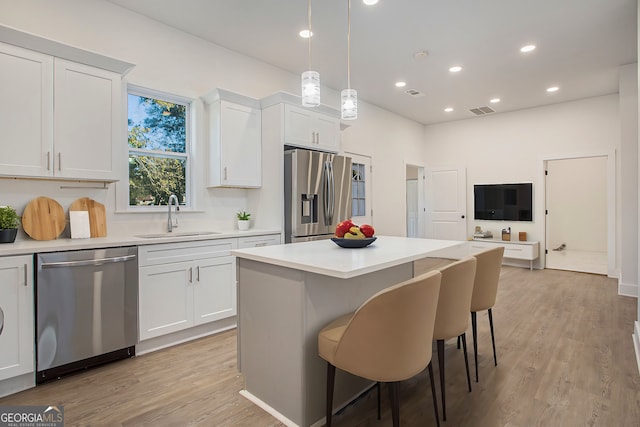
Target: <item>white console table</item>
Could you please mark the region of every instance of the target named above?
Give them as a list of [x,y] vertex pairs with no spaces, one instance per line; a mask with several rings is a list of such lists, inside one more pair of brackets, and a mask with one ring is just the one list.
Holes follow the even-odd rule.
[[535,241],[505,241],[498,239],[490,239],[474,238],[470,243],[470,255],[491,248],[498,246],[502,246],[505,247],[504,256],[506,258],[528,260],[530,264],[530,270],[533,270],[533,261],[539,257],[539,242]]

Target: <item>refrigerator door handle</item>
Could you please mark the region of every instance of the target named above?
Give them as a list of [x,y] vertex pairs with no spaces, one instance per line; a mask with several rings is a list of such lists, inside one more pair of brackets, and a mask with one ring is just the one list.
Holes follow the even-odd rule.
[[329,226],[333,224],[333,219],[335,211],[335,181],[334,177],[333,164],[329,162],[329,184],[330,188],[329,209],[328,224]]
[[330,180],[330,162],[325,161],[323,167],[323,198],[322,198],[324,218],[324,225],[327,226],[331,224],[330,218],[330,199],[331,195]]

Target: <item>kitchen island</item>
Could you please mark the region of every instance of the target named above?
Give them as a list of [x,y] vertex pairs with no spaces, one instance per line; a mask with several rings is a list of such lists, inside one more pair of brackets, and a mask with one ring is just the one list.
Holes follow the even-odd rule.
[[[244,377],[245,386],[242,394],[286,424],[292,426],[322,425],[325,411],[326,363],[318,356],[317,335],[321,328],[339,316],[353,311],[372,295],[385,288],[413,277],[413,261],[430,256],[459,257],[465,254],[466,242],[380,236],[371,246],[359,249],[340,248],[329,240],[324,240],[231,251],[238,261],[238,366]],[[338,409],[370,386],[370,382],[337,370],[333,408]]]

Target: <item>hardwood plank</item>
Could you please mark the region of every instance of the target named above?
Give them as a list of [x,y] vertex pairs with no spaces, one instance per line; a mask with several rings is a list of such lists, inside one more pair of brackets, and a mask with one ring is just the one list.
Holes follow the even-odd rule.
[[[498,366],[493,365],[489,327],[486,313],[478,313],[480,383],[472,382],[473,392],[467,392],[462,352],[457,349],[455,339],[446,344],[448,426],[640,426],[640,381],[631,338],[637,305],[636,298],[617,296],[617,281],[603,276],[555,270],[530,270],[504,266],[494,313]],[[238,394],[242,387],[242,378],[236,368],[236,332],[228,332],[105,366],[0,399],[0,405],[65,405],[66,426],[281,426],[279,422]],[[426,371],[400,385],[401,421],[402,426],[435,426],[428,376]],[[376,392],[367,393],[333,418],[336,426],[373,426],[392,425],[387,390],[382,386],[382,421],[376,420]],[[431,259],[415,262],[416,274],[443,266],[452,261]]]

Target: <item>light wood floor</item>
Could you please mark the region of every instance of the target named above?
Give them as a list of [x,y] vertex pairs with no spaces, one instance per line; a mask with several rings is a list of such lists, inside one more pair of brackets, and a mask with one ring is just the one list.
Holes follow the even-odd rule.
[[[473,392],[467,393],[462,352],[456,349],[455,340],[446,343],[448,420],[443,426],[511,426],[640,426],[640,380],[631,339],[636,312],[636,299],[616,295],[616,281],[602,276],[553,270],[530,270],[504,266],[494,317],[499,365],[494,368],[486,314],[478,314],[480,383],[472,382]],[[243,380],[236,370],[236,333],[231,331],[106,366],[0,399],[0,405],[64,405],[66,426],[277,426],[281,424],[239,395]],[[401,384],[401,422],[403,426],[435,426],[427,375],[423,374]],[[387,392],[383,386],[382,422],[375,418],[375,392],[365,395],[334,418],[336,426],[391,426]],[[416,270],[421,271],[444,263],[434,261],[417,263]]]

